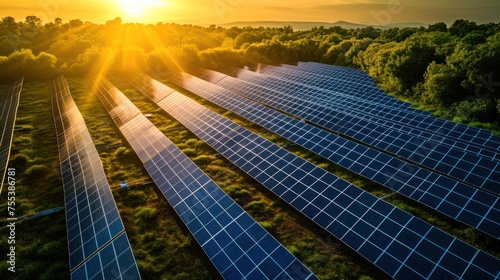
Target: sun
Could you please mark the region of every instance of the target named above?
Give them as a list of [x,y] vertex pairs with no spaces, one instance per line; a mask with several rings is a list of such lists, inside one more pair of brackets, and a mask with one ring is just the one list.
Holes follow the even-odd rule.
[[149,10],[154,8],[163,7],[168,5],[168,2],[161,0],[117,0],[117,1],[121,6],[123,10],[128,16],[137,17],[143,16]]

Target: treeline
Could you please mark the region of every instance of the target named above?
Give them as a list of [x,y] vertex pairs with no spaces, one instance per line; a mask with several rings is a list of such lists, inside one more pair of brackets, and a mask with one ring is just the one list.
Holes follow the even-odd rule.
[[325,28],[321,27],[306,31],[295,31],[289,25],[282,28],[224,28],[215,26],[205,27],[159,23],[155,25],[133,24],[123,24],[119,18],[100,25],[75,19],[65,23],[59,18],[52,22],[43,24],[36,16],[29,16],[23,21],[18,22],[12,17],[3,18],[0,24],[0,79],[5,82],[24,74],[27,79],[47,79],[61,73],[71,76],[83,76],[97,72],[118,72],[135,68],[151,71],[160,71],[164,68],[187,68],[194,65],[217,69],[226,65],[241,66],[259,63],[274,64],[314,61],[362,69],[374,77],[379,85],[390,93],[444,112],[445,116],[464,122],[473,121],[500,124],[500,23],[478,24],[465,20],[457,20],[450,27],[443,23],[432,24],[425,28],[395,28],[383,30],[370,27],[354,29],[344,29],[340,27]]

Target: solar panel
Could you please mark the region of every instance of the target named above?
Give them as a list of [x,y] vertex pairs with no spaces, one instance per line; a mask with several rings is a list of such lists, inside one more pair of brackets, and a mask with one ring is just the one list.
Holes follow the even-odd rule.
[[[139,272],[130,248],[127,236],[124,232],[124,228],[103,169],[102,163],[88,131],[82,116],[72,98],[66,81],[63,77],[59,77],[51,84],[52,96],[52,106],[58,142],[64,191],[70,267],[72,279],[101,279],[121,279],[131,275],[136,279],[140,279]],[[101,277],[101,273],[107,274],[111,268],[119,277]],[[87,278],[81,278],[82,273],[86,273]],[[99,259],[102,266],[96,265]]]
[[[394,97],[384,94],[374,83],[373,79],[363,72],[353,69],[344,67],[321,64],[305,63],[300,62],[297,66],[292,66],[284,65],[282,71],[282,72],[295,71],[298,75],[310,77],[309,76],[320,78],[322,80],[322,84],[326,84],[332,81],[336,81],[351,85],[361,84],[361,86],[365,88],[365,90],[356,92],[356,95],[365,99],[369,99],[375,102],[403,110],[411,111],[417,114],[424,115],[429,115],[429,113],[411,108],[411,104],[394,98]],[[359,79],[359,83],[355,81]]]
[[128,239],[125,233],[121,233],[109,243],[105,245],[94,255],[87,261],[77,268],[71,275],[71,280],[87,280],[110,279],[123,279],[125,280],[140,279],[140,277],[135,260],[134,256],[130,247]]
[[20,99],[21,92],[24,78],[22,78],[9,86],[2,98],[0,105],[0,124],[2,125],[2,129],[0,133],[0,173],[1,177],[0,188],[0,194],[3,189],[3,185],[7,169],[10,153],[15,122]]
[[[139,115],[119,127],[122,133],[144,163],[146,169],[165,197],[174,209],[221,274],[226,279],[318,279],[309,270],[253,219],[205,174],[143,115]],[[117,106],[135,107],[128,99],[105,79],[96,80],[94,89],[101,100],[109,101]],[[154,100],[158,95],[150,95]],[[127,112],[121,112],[118,116]]]
[[[449,235],[413,216],[368,193],[295,155],[208,109],[177,92],[173,92],[157,103],[159,106],[234,164],[319,225],[383,270],[390,276],[397,279],[460,278],[472,271],[486,279],[493,279],[500,274],[500,260],[477,249]],[[452,247],[462,248],[452,251],[448,249]],[[481,254],[481,259],[475,259]]]
[[[295,70],[300,72],[304,75],[309,75],[311,74],[318,75],[328,80],[335,80],[352,85],[359,84],[371,90],[358,92],[357,94],[363,95],[367,97],[370,96],[375,96],[383,92],[376,86],[373,78],[366,73],[357,69],[311,62],[305,63],[298,62],[300,63],[292,69],[289,67],[286,69]],[[392,106],[422,114],[429,114],[429,113],[416,110],[412,108],[410,103],[399,100],[391,96],[383,95],[381,98],[387,102],[387,104]]]
[[[296,84],[304,86],[287,92],[298,97],[306,96],[314,97],[316,102],[333,109],[345,111],[349,108],[349,114],[361,117],[372,122],[409,134],[427,138],[432,141],[445,144],[492,159],[500,160],[500,155],[496,152],[500,147],[500,138],[489,132],[439,119],[432,116],[425,116],[409,111],[397,109],[379,105],[368,98],[356,98],[362,92],[370,91],[369,86],[357,85],[350,85],[347,80],[337,80],[331,83],[323,76],[311,73],[303,74],[298,71],[289,70],[283,71],[274,66],[267,66],[259,73],[280,79],[282,84],[291,85]],[[376,99],[386,95],[378,91],[372,98]],[[262,80],[268,78],[263,75]]]
[[[494,195],[455,181],[451,179],[391,157],[378,151],[345,139],[308,124],[287,116],[257,103],[235,95],[217,86],[195,77],[187,74],[175,74],[171,73],[170,80],[182,87],[263,127],[304,147],[343,167],[422,203],[433,209],[480,230],[496,238],[500,238],[500,198]],[[139,75],[132,79],[136,85],[151,83],[152,79],[144,75]],[[147,94],[154,95],[159,88]],[[206,71],[206,76],[214,72]],[[144,93],[149,89],[143,88]]]
[[230,77],[226,77],[216,84],[232,92],[302,118],[325,128],[333,130],[388,152],[447,175],[458,180],[498,194],[500,193],[500,162],[493,161],[470,154],[455,150],[451,147],[439,144],[378,126],[360,118],[353,117],[343,113],[337,112],[313,102],[298,98],[274,89],[271,84],[263,85],[258,85]]

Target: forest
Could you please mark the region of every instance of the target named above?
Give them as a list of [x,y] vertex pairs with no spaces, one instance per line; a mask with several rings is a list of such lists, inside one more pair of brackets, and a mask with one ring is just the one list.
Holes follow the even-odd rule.
[[158,71],[164,68],[188,68],[193,65],[216,69],[225,65],[238,66],[249,66],[261,63],[277,65],[285,63],[293,64],[299,61],[312,61],[362,69],[373,77],[381,88],[401,99],[417,104],[422,108],[434,111],[436,115],[455,121],[497,130],[500,119],[500,23],[479,24],[466,20],[457,20],[449,26],[442,22],[419,28],[404,28],[378,29],[371,27],[352,29],[318,27],[307,31],[295,31],[289,26],[278,28],[222,28],[214,25],[207,27],[169,23],[145,24],[130,23],[124,24],[119,17],[104,24],[96,24],[75,19],[65,23],[59,17],[52,22],[43,23],[35,16],[27,16],[23,22],[7,16],[0,23],[0,82],[5,83],[24,75],[27,80],[48,80],[60,74],[77,77],[84,77],[91,73],[118,73],[135,69],[150,71]]

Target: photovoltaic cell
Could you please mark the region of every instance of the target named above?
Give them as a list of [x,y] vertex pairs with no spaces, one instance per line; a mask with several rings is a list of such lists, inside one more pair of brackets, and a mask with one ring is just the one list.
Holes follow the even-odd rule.
[[[313,62],[299,62],[296,66],[288,65],[283,65],[284,70],[285,69],[300,71],[302,74],[307,75],[312,74],[319,75],[324,78],[330,80],[332,79],[345,82],[352,84],[360,83],[363,85],[370,84],[370,85],[374,84],[374,79],[367,74],[356,69]],[[412,109],[411,104],[383,94],[381,98],[386,101],[384,102],[389,106],[415,112],[416,114],[427,115],[432,115],[428,112]],[[381,90],[377,88],[377,90],[372,90],[359,92],[359,94],[366,97],[379,95]]]
[[139,272],[130,248],[126,234],[107,180],[97,151],[83,119],[71,96],[67,83],[63,77],[58,77],[52,84],[52,106],[58,142],[64,191],[70,267],[72,279],[126,279],[130,277],[140,279]]
[[[159,102],[158,105],[225,157],[277,195],[372,262],[389,275],[397,279],[426,279],[435,277],[460,278],[472,270],[485,279],[494,279],[500,275],[500,260],[477,249],[439,230],[425,222],[360,189],[295,155],[206,108],[175,91]],[[464,247],[466,253],[453,253],[448,249],[452,246]],[[459,260],[466,263],[466,267],[456,267],[454,260]],[[480,255],[488,258],[480,261],[475,258]],[[418,246],[425,241],[427,246]],[[432,260],[439,256],[437,261]]]
[[0,173],[1,177],[0,188],[0,194],[3,189],[3,185],[6,175],[13,135],[17,111],[19,104],[22,87],[24,78],[22,78],[9,86],[2,98],[0,105],[0,124],[2,127],[0,134]]
[[[299,261],[253,219],[205,174],[143,115],[138,115],[123,124],[120,115],[127,112],[120,112],[114,118],[122,133],[143,162],[146,169],[163,194],[224,278],[229,279],[318,279]],[[94,87],[99,98],[105,102],[129,108],[136,107],[120,92],[105,79],[95,80]],[[144,85],[143,90],[151,90],[150,85]],[[155,99],[161,95],[151,94],[150,98]],[[108,111],[116,112],[112,106]]]
[[[261,126],[304,147],[345,168],[401,193],[442,213],[480,230],[496,238],[500,238],[500,198],[494,195],[469,186],[387,155],[378,151],[347,140],[318,128],[292,118],[252,101],[233,94],[220,87],[185,73],[180,74],[171,73],[170,80],[182,87]],[[134,84],[149,84],[152,79],[144,75],[133,76]],[[208,75],[212,72],[206,71],[204,75]]]
[[[432,131],[445,132],[447,131],[446,135],[467,141],[474,139],[474,144],[479,143],[494,150],[498,150],[500,146],[500,142],[497,136],[496,136],[490,131],[464,125],[458,124],[445,120],[432,117],[430,113],[426,115],[431,117],[431,121],[424,124],[433,127]],[[317,74],[322,73],[327,76],[335,76],[337,71],[341,70],[344,71],[349,71],[363,73],[362,71],[336,66],[317,63],[300,63],[295,69],[303,71],[306,71],[307,75],[313,73]],[[341,80],[345,82],[349,78],[342,77]],[[292,67],[286,67],[290,69]]]
[[[337,82],[346,87],[350,86],[359,87],[363,90],[355,92],[356,97],[371,101],[386,106],[423,115],[429,115],[428,112],[416,110],[412,108],[410,103],[398,100],[390,96],[383,94],[382,90],[375,86],[373,78],[369,76],[364,72],[349,68],[337,66],[333,67],[327,67],[331,65],[299,62],[298,66],[283,65],[281,72],[294,72],[302,77],[308,77],[307,79],[319,78],[321,81],[320,85],[328,85]],[[263,71],[268,71],[267,67],[263,67]]]
[[[273,107],[288,113],[302,118],[323,127],[343,134],[370,145],[407,159],[413,162],[427,167],[461,181],[492,192],[500,195],[500,162],[488,160],[469,153],[463,153],[447,146],[392,130],[374,124],[361,118],[353,117],[343,113],[337,112],[313,102],[290,95],[274,89],[272,84],[258,85],[228,76],[216,84],[234,93]],[[252,74],[247,72],[241,78],[245,79]]]
[[71,280],[87,280],[110,279],[140,279],[140,278],[134,256],[130,247],[128,239],[125,233],[121,233],[108,244],[107,244],[88,260],[75,270],[71,275]]
[[[348,111],[350,115],[361,117],[373,123],[401,132],[453,147],[455,150],[460,150],[498,161],[500,160],[500,155],[497,151],[500,146],[500,138],[493,135],[492,133],[439,119],[432,116],[423,116],[412,111],[410,112],[381,105],[364,97],[357,97],[376,85],[368,84],[364,85],[360,83],[355,85],[350,84],[348,79],[330,81],[324,76],[272,66],[265,66],[259,73],[264,75],[260,77],[262,81],[272,78],[280,79],[274,83],[277,88],[280,84],[293,89],[286,92],[297,97],[309,96],[314,98],[314,102],[335,110]],[[374,98],[388,95],[379,92]],[[491,149],[492,145],[496,145],[497,149]],[[489,141],[488,148],[483,144]],[[299,85],[298,89],[292,86]]]

